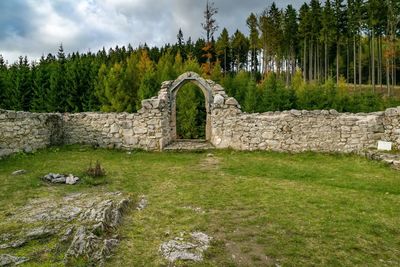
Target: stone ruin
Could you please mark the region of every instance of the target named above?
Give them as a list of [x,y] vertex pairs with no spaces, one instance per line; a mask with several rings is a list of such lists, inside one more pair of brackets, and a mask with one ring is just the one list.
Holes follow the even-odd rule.
[[65,144],[86,144],[95,146],[130,150],[139,149],[158,151],[167,149],[177,142],[176,127],[176,96],[180,88],[189,81],[196,84],[204,94],[207,114],[206,123],[206,140],[209,147],[222,148],[231,148],[239,150],[269,150],[295,152],[310,151],[356,153],[372,148],[376,148],[378,140],[392,141],[395,149],[400,149],[400,107],[388,109],[382,112],[364,113],[339,113],[334,110],[294,110],[279,112],[253,113],[243,113],[239,104],[233,97],[229,97],[222,86],[204,78],[193,72],[186,72],[175,80],[163,82],[157,96],[142,101],[142,108],[136,113],[105,113],[97,112],[75,113],[31,113],[0,110],[0,157],[21,151],[29,152],[52,145]]

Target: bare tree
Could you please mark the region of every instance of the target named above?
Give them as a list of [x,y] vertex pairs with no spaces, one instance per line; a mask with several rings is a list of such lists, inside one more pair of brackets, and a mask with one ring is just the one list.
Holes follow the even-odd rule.
[[218,30],[218,26],[214,17],[218,12],[218,8],[214,7],[214,3],[212,1],[211,3],[207,0],[206,8],[204,11],[204,16],[205,22],[200,24],[206,33],[206,37],[207,43],[210,43],[213,37],[214,33]]

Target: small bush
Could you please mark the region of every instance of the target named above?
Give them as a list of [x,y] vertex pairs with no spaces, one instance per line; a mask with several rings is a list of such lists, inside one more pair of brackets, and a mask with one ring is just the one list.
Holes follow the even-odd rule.
[[90,164],[87,170],[86,169],[86,174],[92,178],[101,177],[105,176],[105,171],[101,166],[100,162],[97,159],[95,166],[93,167],[91,162]]

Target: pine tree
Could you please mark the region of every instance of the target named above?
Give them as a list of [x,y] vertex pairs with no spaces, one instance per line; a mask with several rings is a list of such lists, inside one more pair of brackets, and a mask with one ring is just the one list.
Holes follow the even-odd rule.
[[4,61],[3,57],[0,53],[0,108],[6,108],[5,104],[5,100],[6,94],[5,96],[6,86],[6,80],[7,68]]
[[57,56],[56,67],[56,71],[53,75],[54,83],[53,85],[54,87],[52,91],[55,92],[56,96],[56,102],[57,100],[56,107],[56,111],[64,112],[69,111],[68,102],[69,89],[66,83],[65,75],[66,69],[66,58],[62,44],[61,44],[58,51]]
[[228,72],[232,71],[231,70],[232,62],[231,51],[231,47],[228,30],[224,28],[221,33],[216,43],[216,51],[218,58],[219,62],[221,63],[221,67],[223,68],[224,75]]
[[320,39],[322,42],[324,46],[324,78],[325,82],[328,78],[329,74],[329,68],[330,64],[329,59],[330,59],[329,54],[332,44],[334,40],[335,30],[334,25],[335,27],[334,18],[334,13],[331,4],[330,0],[326,0],[325,5],[323,9],[322,16],[322,26],[320,35]]
[[29,111],[30,107],[30,103],[32,98],[32,89],[31,72],[32,74],[28,61],[27,57],[25,56],[24,58],[20,57],[19,59],[18,68],[17,81],[17,85],[16,90],[20,91],[19,95],[21,96],[21,106],[20,108],[25,111]]
[[30,110],[34,112],[44,112],[48,111],[47,108],[47,104],[48,98],[47,100],[46,93],[48,92],[49,84],[49,74],[47,68],[47,63],[44,57],[42,56],[37,67],[35,74],[33,77],[33,91],[32,100],[30,106]]
[[250,58],[251,64],[251,71],[255,74],[258,70],[258,61],[259,41],[259,34],[257,26],[257,19],[253,12],[249,16],[246,21],[250,33],[249,40],[249,46],[251,53],[251,60]]
[[301,6],[300,10],[299,19],[299,34],[302,40],[302,63],[303,77],[304,81],[308,81],[307,69],[307,65],[308,67],[311,63],[307,61],[307,50],[309,46],[310,34],[311,23],[310,16],[310,10],[309,5],[305,3]]
[[65,109],[70,112],[77,112],[82,111],[81,103],[82,91],[81,84],[83,79],[87,79],[86,77],[82,77],[83,75],[80,69],[79,57],[73,54],[72,58],[65,64],[65,84],[68,85],[67,101],[66,102],[67,106]]
[[125,94],[125,101],[124,99],[125,104],[124,111],[131,112],[135,111],[137,106],[137,101],[138,93],[141,81],[144,75],[145,69],[152,64],[147,62],[143,64],[140,68],[142,68],[143,73],[140,73],[139,68],[140,54],[138,53],[142,53],[142,55],[148,62],[148,57],[147,50],[142,50],[138,52],[133,52],[126,60],[126,67],[123,72],[121,90],[121,94]]
[[246,92],[244,100],[244,105],[243,107],[246,112],[252,113],[256,112],[258,105],[257,100],[259,97],[257,93],[257,88],[256,83],[254,79],[250,79],[247,85]]
[[104,94],[108,101],[110,105],[103,105],[102,110],[106,112],[121,112],[126,111],[131,112],[133,107],[131,98],[126,89],[128,89],[124,85],[124,70],[121,64],[115,63],[111,68],[108,73],[106,77],[105,88],[105,94]]
[[321,6],[319,0],[311,0],[310,4],[311,10],[311,38],[309,54],[310,56],[310,65],[309,74],[312,80],[319,80],[320,78],[319,61],[320,63],[319,53],[320,41],[319,37],[321,29],[321,19],[322,13]]
[[136,109],[140,109],[142,100],[149,98],[155,94],[158,89],[155,69],[154,64],[149,58],[146,50],[141,51],[140,58],[138,64],[138,77],[140,81],[140,85],[138,91],[136,99]]
[[296,69],[296,61],[298,50],[298,34],[297,13],[293,6],[289,5],[286,10],[284,16],[283,24],[284,30],[283,45],[284,43],[286,62],[286,85],[288,86],[291,78],[294,74]]
[[249,50],[249,42],[245,35],[237,29],[231,41],[232,45],[232,50],[234,61],[235,68],[236,72],[238,72],[243,69],[247,66],[247,58]]
[[170,52],[171,51],[168,51],[161,56],[156,68],[157,72],[157,80],[160,85],[163,81],[164,81],[176,79],[177,78],[177,74],[174,69],[173,67],[174,57]]
[[340,75],[340,48],[347,31],[347,19],[345,7],[343,0],[334,0],[334,4],[335,28],[336,56],[336,78],[337,84],[339,83]]
[[107,66],[103,63],[99,69],[96,83],[95,88],[95,95],[98,100],[100,107],[101,110],[105,110],[109,109],[107,107],[111,106],[111,102],[110,101],[106,95],[107,77],[108,71]]

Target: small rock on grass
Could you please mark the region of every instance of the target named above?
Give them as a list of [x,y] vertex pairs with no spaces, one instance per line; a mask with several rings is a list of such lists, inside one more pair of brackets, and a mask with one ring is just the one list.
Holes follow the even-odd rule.
[[137,205],[136,209],[140,211],[141,210],[142,210],[146,208],[148,204],[148,201],[145,195],[141,195],[143,196],[140,196],[140,199]]
[[70,174],[67,176],[62,174],[58,174],[50,173],[43,177],[43,179],[48,181],[51,183],[69,184],[72,185],[76,184],[79,180],[79,177],[73,176],[75,175]]
[[75,184],[79,181],[79,177],[76,177],[71,174],[69,174],[69,175],[66,179],[66,184],[74,185]]
[[27,173],[27,171],[23,169],[19,170],[17,170],[13,172],[12,173],[13,176],[21,175]]

